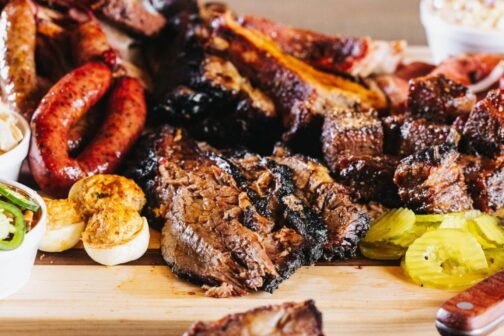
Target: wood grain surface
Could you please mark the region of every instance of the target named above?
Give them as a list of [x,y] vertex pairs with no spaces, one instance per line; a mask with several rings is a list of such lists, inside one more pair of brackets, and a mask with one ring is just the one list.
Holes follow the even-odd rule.
[[290,279],[282,284],[274,294],[258,293],[241,298],[225,299],[204,298],[200,288],[178,279],[164,266],[119,266],[115,267],[40,265],[35,267],[31,280],[19,293],[0,303],[0,335],[25,335],[29,332],[46,335],[180,335],[189,325],[197,320],[217,319],[228,313],[244,311],[260,305],[314,299],[324,318],[324,328],[326,335],[435,335],[434,321],[435,313],[440,304],[451,296],[452,292],[421,288],[411,283],[404,278],[399,267],[354,267],[348,266],[316,267],[303,267]]

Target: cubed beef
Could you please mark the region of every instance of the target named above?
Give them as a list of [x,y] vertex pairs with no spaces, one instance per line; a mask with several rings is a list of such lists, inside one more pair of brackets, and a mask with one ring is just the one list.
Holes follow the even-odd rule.
[[461,156],[456,149],[448,145],[441,145],[428,148],[418,152],[403,159],[395,171],[394,180],[399,189],[399,195],[406,206],[418,212],[425,213],[444,213],[461,211],[471,209],[473,204],[465,181],[464,166],[461,161]]
[[348,187],[354,199],[364,202],[372,201],[376,201],[390,207],[398,206],[400,204],[397,189],[393,182],[394,172],[399,161],[394,157],[386,155],[364,155],[342,154],[339,159],[331,167],[336,179]]
[[406,121],[400,126],[399,155],[404,157],[412,154],[416,152],[436,145],[451,144],[457,146],[460,139],[460,135],[454,127],[437,123],[427,121],[426,119],[421,118],[419,119],[411,119]]
[[464,86],[445,77],[441,74],[436,76],[420,77],[409,81],[408,112],[414,117],[423,117],[429,120],[444,123],[453,121],[458,115],[470,113],[476,101],[476,96]]
[[468,188],[473,200],[475,207],[485,212],[493,212],[504,208],[504,156],[496,160],[492,160],[470,155],[465,155],[461,158],[464,165],[465,178],[467,182]]
[[405,115],[392,115],[386,117],[382,119],[382,122],[384,134],[384,153],[389,154],[397,155],[399,152],[399,148],[401,136],[401,127],[405,121]]
[[356,155],[375,155],[383,153],[383,128],[381,122],[374,112],[364,112],[349,110],[335,114],[326,116],[324,122],[322,136],[323,152],[327,161],[331,162],[339,158],[340,153],[349,152]]
[[468,119],[465,123],[463,133],[464,139],[468,144],[471,147],[481,154],[493,157],[504,155],[504,90],[496,90],[489,92],[486,98],[479,102],[470,114]]

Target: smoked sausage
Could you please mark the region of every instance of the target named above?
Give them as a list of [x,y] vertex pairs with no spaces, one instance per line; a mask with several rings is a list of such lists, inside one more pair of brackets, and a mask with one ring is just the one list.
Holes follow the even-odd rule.
[[[112,86],[112,71],[103,63],[87,63],[66,75],[52,87],[42,100],[33,117],[32,123],[33,135],[29,158],[31,171],[36,181],[44,192],[57,197],[65,197],[70,187],[79,179],[99,173],[109,173],[115,170],[121,162],[124,156],[139,136],[145,124],[146,107],[143,89],[139,81],[128,77],[122,77]],[[75,158],[70,157],[67,144],[69,131],[112,87],[111,93],[108,99],[105,119],[97,135],[85,149]]]
[[36,33],[35,6],[28,0],[12,0],[5,7],[0,16],[0,82],[4,97],[12,110],[22,113],[29,121],[37,103],[38,89],[35,59]]

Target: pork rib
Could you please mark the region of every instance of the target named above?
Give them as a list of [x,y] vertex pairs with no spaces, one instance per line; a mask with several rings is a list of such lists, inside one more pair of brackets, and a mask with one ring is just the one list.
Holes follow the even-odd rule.
[[264,35],[240,26],[230,14],[221,17],[218,21],[216,32],[218,41],[218,52],[232,62],[244,76],[248,78],[272,98],[282,117],[284,125],[288,130],[284,135],[284,140],[289,140],[327,114],[336,113],[360,103],[365,107],[385,108],[387,104],[386,100],[381,92],[372,91],[354,82],[343,77],[321,72],[294,57],[283,53],[274,42]]

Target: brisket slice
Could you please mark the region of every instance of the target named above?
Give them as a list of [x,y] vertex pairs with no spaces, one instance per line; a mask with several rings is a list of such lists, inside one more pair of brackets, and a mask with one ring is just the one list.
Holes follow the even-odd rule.
[[275,43],[266,36],[257,32],[239,25],[231,15],[225,15],[214,22],[218,41],[218,52],[235,65],[239,71],[272,98],[281,116],[287,131],[284,135],[284,140],[291,140],[305,129],[316,123],[327,114],[337,113],[360,102],[365,107],[384,108],[387,104],[386,99],[381,92],[372,91],[343,77],[322,72],[299,60],[282,52]]
[[464,139],[471,148],[475,149],[479,154],[495,157],[504,155],[504,90],[495,90],[488,93],[487,97],[478,103],[470,114],[464,126],[463,133]]
[[277,145],[272,159],[282,165],[289,167],[292,171],[296,190],[295,194],[301,199],[305,201],[327,226],[329,233],[328,241],[324,246],[324,259],[328,260],[349,258],[355,256],[359,241],[367,232],[370,222],[370,218],[365,210],[359,205],[352,202],[347,189],[333,180],[327,168],[315,160],[299,155],[292,155],[283,147]]
[[285,226],[298,232],[305,240],[306,249],[304,264],[314,264],[322,255],[322,247],[327,241],[327,226],[295,193],[295,187],[291,170],[287,166],[281,165],[270,159],[246,152],[238,152],[231,156],[228,160],[221,157],[221,167],[226,168],[250,198],[260,214],[270,219],[279,227]]
[[286,303],[278,305],[273,305],[256,308],[247,312],[229,315],[219,320],[211,322],[198,322],[188,331],[183,336],[262,336],[266,335],[285,336],[323,336],[322,325],[322,315],[315,305],[313,301],[309,300],[301,303]]
[[454,147],[447,145],[441,145],[428,148],[420,151],[403,159],[395,171],[394,180],[399,189],[399,195],[406,206],[417,212],[424,213],[445,213],[462,211],[467,210],[472,208],[473,202],[470,196],[465,178],[464,167],[460,155]]
[[471,111],[476,101],[476,96],[468,90],[468,88],[443,76],[445,75],[440,74],[435,76],[430,76],[417,78],[410,80],[409,84],[408,107],[407,105],[408,113],[415,118],[422,117],[430,121],[442,123],[447,123],[451,122],[460,115],[467,114]]
[[[256,226],[275,228],[273,223],[264,224],[269,220],[258,214],[247,194],[239,189],[233,177],[210,158],[200,151],[197,145],[180,129],[165,126],[156,132],[146,136],[137,149],[136,164],[130,170],[129,175],[133,177],[145,191],[148,199],[147,213],[158,223],[163,222],[161,251],[165,260],[176,274],[193,282],[206,285],[207,295],[218,297],[246,294],[250,290],[264,289],[271,291],[287,275],[301,265],[304,239],[292,229],[283,228],[269,232],[257,232],[248,228]],[[258,221],[246,225],[245,221]]]

